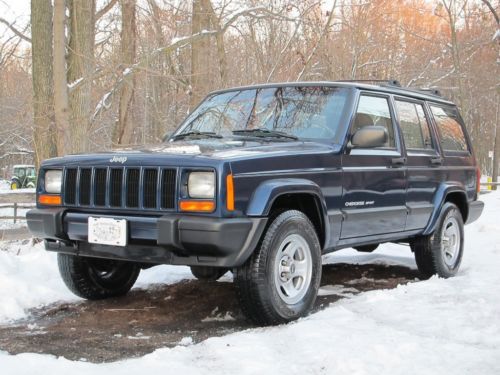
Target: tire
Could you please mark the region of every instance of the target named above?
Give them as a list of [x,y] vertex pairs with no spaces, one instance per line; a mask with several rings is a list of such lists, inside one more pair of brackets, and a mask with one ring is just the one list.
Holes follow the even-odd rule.
[[453,204],[448,202],[443,205],[439,219],[435,230],[431,235],[418,237],[410,242],[411,249],[414,253],[418,269],[423,276],[428,278],[433,275],[437,275],[444,278],[455,276],[459,269],[463,255],[464,241],[464,228],[463,219],[460,210]]
[[81,257],[59,253],[58,256],[58,268],[64,282],[69,289],[77,296],[90,300],[96,300],[125,295],[133,286],[140,272],[140,267],[133,263],[129,262],[93,258]]
[[374,251],[378,248],[379,245],[377,244],[369,244],[371,245],[366,245],[354,247],[354,249],[360,252],[370,253]]
[[306,215],[299,211],[291,210],[279,214],[269,225],[260,244],[244,265],[236,269],[234,277],[239,301],[245,315],[254,322],[260,325],[273,325],[285,323],[292,321],[307,314],[312,308],[316,299],[321,279],[321,250],[317,234],[314,227]]
[[11,182],[10,186],[11,190],[15,190],[19,189],[19,185],[17,181],[12,181],[14,182]]
[[228,270],[224,268],[205,266],[191,266],[191,272],[198,280],[209,281],[216,281],[225,274]]

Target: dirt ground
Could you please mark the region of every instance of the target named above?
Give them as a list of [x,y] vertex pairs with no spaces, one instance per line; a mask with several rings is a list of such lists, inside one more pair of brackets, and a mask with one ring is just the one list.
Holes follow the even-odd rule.
[[[158,348],[196,343],[214,336],[220,336],[254,327],[242,315],[236,300],[233,284],[229,282],[206,282],[191,280],[171,285],[159,285],[143,290],[135,289],[124,297],[100,301],[88,301],[72,304],[58,304],[31,311],[30,318],[5,326],[0,326],[0,349],[13,354],[28,352],[50,354],[73,360],[83,360],[99,363],[140,356],[151,352]],[[419,280],[417,271],[398,266],[335,264],[323,266],[322,286],[315,307],[317,311],[342,298],[368,290],[393,288],[398,285]]]

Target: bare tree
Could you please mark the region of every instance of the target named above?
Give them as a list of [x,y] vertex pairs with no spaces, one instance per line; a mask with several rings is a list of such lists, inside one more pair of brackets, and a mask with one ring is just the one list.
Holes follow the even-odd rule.
[[123,79],[123,83],[120,89],[119,108],[119,116],[113,131],[113,135],[112,142],[119,145],[132,143],[133,127],[130,108],[133,100],[135,81],[135,75],[131,74],[130,67],[134,64],[136,53],[136,41],[137,37],[136,22],[136,0],[120,0],[122,13],[121,20],[122,26],[121,31],[120,54]]
[[[496,92],[497,100],[496,113],[494,147],[494,151],[492,163],[493,164],[492,171],[492,181],[497,183],[498,177],[498,173],[500,157],[500,126],[499,121],[500,107],[500,103],[498,99],[500,95],[500,83],[497,83],[497,87]],[[496,22],[496,30],[493,38],[493,42],[496,43],[498,52],[497,55],[500,62],[500,18],[494,7],[492,5],[488,0],[482,0],[483,2],[488,8],[492,14]],[[497,191],[497,186],[493,184],[492,189]],[[497,69],[498,71],[498,64]]]
[[92,102],[91,98],[92,88],[92,79],[95,69],[94,53],[95,35],[95,0],[82,1],[78,0],[68,0],[70,20],[69,43],[67,62],[67,76],[68,84],[75,88],[70,91],[69,100],[71,132],[71,152],[76,152],[87,151],[89,147],[88,136],[88,131],[90,126],[92,111]]
[[[207,38],[202,38],[191,43],[191,89],[190,106],[191,108],[195,107],[207,92],[208,88],[207,80],[209,76],[209,68],[210,40]],[[193,0],[192,5],[193,9],[192,11],[191,34],[194,35],[210,30],[210,10],[205,8],[205,7],[209,1],[203,0]]]
[[35,161],[37,165],[43,160],[57,155],[57,149],[54,135],[53,108],[53,74],[51,60],[52,62],[52,5],[51,0],[31,0],[32,54],[33,100],[34,129],[33,133],[34,137]]
[[66,72],[66,30],[65,26],[66,14],[65,16],[66,7],[65,0],[54,0],[54,9],[53,32],[54,41],[53,46],[54,51],[53,54],[54,107],[57,139],[57,149],[59,155],[66,155],[70,150],[70,139],[69,135],[70,131],[68,114],[69,116],[68,92]]

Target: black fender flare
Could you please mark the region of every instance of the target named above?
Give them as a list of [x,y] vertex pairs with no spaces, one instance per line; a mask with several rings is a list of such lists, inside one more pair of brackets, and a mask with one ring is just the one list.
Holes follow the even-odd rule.
[[320,217],[322,221],[322,226],[324,231],[323,235],[326,243],[330,237],[330,228],[327,213],[327,206],[321,188],[314,182],[308,179],[292,178],[278,178],[264,181],[256,188],[251,197],[246,212],[247,216],[256,217],[265,217],[269,215],[272,206],[276,199],[281,196],[287,194],[310,194],[317,200],[320,211]]
[[[466,203],[467,201],[467,196],[465,188],[462,184],[457,182],[452,184],[446,183],[442,183],[438,188],[434,196],[433,203],[434,208],[431,215],[429,220],[422,234],[425,235],[429,235],[433,233],[437,224],[437,222],[441,214],[442,208],[446,201],[446,197],[451,193],[458,193],[463,196]],[[467,219],[465,216],[464,223],[465,223]]]

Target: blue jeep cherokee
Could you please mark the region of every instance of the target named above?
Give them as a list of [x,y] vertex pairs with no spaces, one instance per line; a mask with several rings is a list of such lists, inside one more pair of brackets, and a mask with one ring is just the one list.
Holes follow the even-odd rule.
[[244,314],[260,324],[277,324],[290,321],[306,314],[313,306],[320,283],[322,254],[349,247],[362,251],[372,251],[382,242],[409,243],[423,276],[451,277],[457,273],[463,255],[464,237],[463,225],[478,219],[484,204],[478,200],[479,170],[463,122],[455,105],[434,93],[402,88],[395,84],[371,84],[351,82],[315,82],[261,85],[218,91],[210,94],[163,143],[141,149],[69,156],[47,160],[41,165],[37,189],[37,208],[27,213],[28,226],[34,236],[45,239],[46,250],[58,252],[59,271],[69,289],[82,298],[97,299],[123,295],[131,289],[141,269],[161,264],[189,265],[195,277],[214,281],[231,268]]

